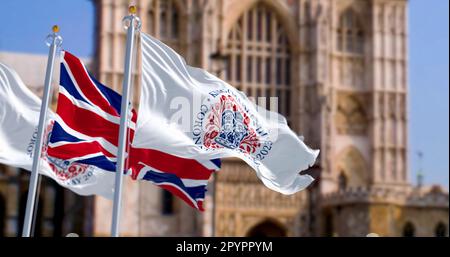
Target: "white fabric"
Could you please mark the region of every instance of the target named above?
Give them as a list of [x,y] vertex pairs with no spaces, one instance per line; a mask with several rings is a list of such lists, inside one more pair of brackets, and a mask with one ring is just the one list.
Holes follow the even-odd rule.
[[[308,175],[299,175],[299,172],[308,168],[313,165],[320,150],[312,150],[288,127],[285,118],[275,113],[261,114],[244,94],[220,79],[203,70],[186,65],[184,59],[169,47],[145,33],[141,33],[142,65],[142,84],[138,118],[133,147],[155,149],[184,158],[206,159],[230,157],[236,157],[242,159],[254,169],[257,175],[268,188],[284,194],[293,194],[307,187],[314,179]],[[260,132],[256,138],[260,145],[239,143],[245,150],[247,146],[253,146],[255,150],[247,152],[231,147],[234,137],[226,137],[227,147],[217,142],[219,136],[214,131],[225,131],[219,135],[237,135],[240,130],[230,125],[231,130],[222,125],[221,116],[227,110],[232,110],[227,113],[235,120],[231,124],[242,124],[242,115],[247,115],[250,119],[245,132],[251,134],[251,130]],[[212,142],[217,148],[208,147],[205,142],[207,133],[213,138]],[[223,111],[216,114],[211,110],[214,105],[223,107],[216,107]],[[180,110],[184,103],[189,105],[188,112]],[[220,106],[220,100],[222,96],[228,97],[225,103]],[[233,109],[232,105],[237,105],[237,110]],[[215,122],[208,123],[210,117]]]
[[[4,64],[0,63],[0,163],[20,168],[31,171],[36,137],[40,111],[41,100],[28,89],[16,72]],[[83,172],[69,179],[63,179],[55,174],[49,163],[52,163],[46,154],[44,146],[40,173],[53,179],[61,185],[81,195],[89,195],[96,194],[107,198],[112,199],[113,195],[114,181],[114,173],[106,171],[90,166]],[[48,124],[46,134],[46,139],[51,129],[51,125],[56,116],[50,109],[48,112]],[[66,169],[64,172],[69,173]]]

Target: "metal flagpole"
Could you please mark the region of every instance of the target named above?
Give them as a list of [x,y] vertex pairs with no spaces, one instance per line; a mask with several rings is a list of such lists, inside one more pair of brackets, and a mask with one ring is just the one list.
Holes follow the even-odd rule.
[[53,73],[54,61],[57,48],[61,46],[62,42],[62,38],[57,34],[59,31],[59,27],[55,25],[52,29],[53,33],[47,36],[47,43],[50,48],[48,58],[44,87],[44,93],[41,106],[38,128],[35,147],[34,151],[32,169],[29,186],[25,216],[22,234],[23,237],[28,237],[30,236],[32,221],[35,205],[36,197],[39,192],[37,191],[38,185],[40,164],[43,140],[47,118],[47,112],[50,98],[51,86],[51,82]]
[[37,217],[39,206],[39,199],[40,201],[39,195],[41,188],[42,178],[38,173],[37,190],[36,188],[35,202],[34,204],[35,208],[33,208],[33,213],[31,227],[30,236],[35,236],[36,229]]
[[129,11],[130,15],[125,17],[123,21],[127,30],[127,37],[125,59],[124,75],[122,93],[121,112],[118,148],[116,173],[115,182],[115,186],[112,221],[111,236],[117,237],[119,236],[120,218],[122,191],[123,175],[125,160],[125,151],[127,147],[127,135],[129,107],[129,98],[131,82],[131,70],[133,62],[133,55],[135,36],[135,32],[139,31],[141,24],[140,20],[136,15],[136,6],[130,6]]
[[217,169],[213,174],[213,187],[212,198],[213,203],[212,214],[212,229],[211,233],[212,237],[215,237],[216,235],[216,198],[217,180]]

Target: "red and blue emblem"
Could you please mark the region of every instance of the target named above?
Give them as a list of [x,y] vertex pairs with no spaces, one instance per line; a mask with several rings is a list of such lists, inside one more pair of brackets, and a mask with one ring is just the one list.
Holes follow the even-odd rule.
[[249,154],[254,153],[260,144],[257,134],[251,123],[251,119],[238,103],[232,95],[228,94],[223,94],[220,97],[218,102],[212,105],[210,112],[207,118],[206,129],[204,136],[204,146],[207,148],[221,148],[238,149],[238,150]]
[[207,151],[228,151],[233,155],[238,155],[258,165],[262,160],[268,156],[272,148],[273,144],[265,125],[260,121],[263,121],[255,106],[248,106],[251,101],[237,90],[225,88],[211,91],[200,107],[200,111],[196,114],[192,132],[192,138],[197,146]]

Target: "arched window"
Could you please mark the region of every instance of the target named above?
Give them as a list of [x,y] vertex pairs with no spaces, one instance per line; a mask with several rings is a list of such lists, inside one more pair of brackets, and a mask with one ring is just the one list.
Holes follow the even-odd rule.
[[278,106],[270,106],[270,102],[268,98],[265,102],[259,102],[259,105],[271,110],[280,112],[289,120],[290,116],[291,94],[291,73],[292,66],[289,45],[286,33],[276,13],[268,7],[263,4],[259,3],[242,15],[230,31],[228,38],[225,54],[229,56],[229,60],[226,72],[226,79],[234,86],[248,95],[254,97],[258,100],[258,97],[278,97]]
[[338,50],[341,52],[360,54],[364,54],[364,31],[362,25],[361,25],[357,16],[353,10],[350,8],[344,11],[340,16],[339,21],[339,25],[337,30],[338,40],[337,38]]
[[174,201],[172,193],[166,190],[162,190],[162,214],[166,215],[170,215],[174,213],[173,207]]
[[446,225],[442,222],[440,222],[436,225],[435,232],[435,236],[438,237],[443,237],[447,236],[447,229]]
[[350,146],[342,151],[338,154],[337,163],[337,170],[341,172],[337,179],[338,179],[337,184],[338,182],[339,189],[351,188],[366,187],[369,182],[369,176],[366,162],[362,154],[356,147]]
[[365,32],[357,14],[350,7],[340,14],[337,30],[337,46],[336,46],[338,54],[339,79],[342,86],[364,87],[364,58]]
[[147,29],[150,34],[158,38],[177,50],[180,30],[180,18],[177,4],[176,4],[175,0],[154,0],[150,8],[149,7]]
[[335,233],[334,229],[334,225],[332,212],[331,210],[327,210],[325,213],[324,217],[325,221],[324,228],[324,236],[328,237],[332,237]]
[[250,237],[282,237],[286,236],[286,229],[282,225],[277,223],[270,220],[267,220],[260,223],[253,227],[247,232],[247,236]]
[[415,235],[415,229],[414,225],[410,222],[408,222],[404,225],[403,232],[403,236],[406,237],[414,237]]
[[340,190],[345,190],[347,187],[347,178],[345,174],[343,173],[345,172],[341,172],[338,178],[339,191]]

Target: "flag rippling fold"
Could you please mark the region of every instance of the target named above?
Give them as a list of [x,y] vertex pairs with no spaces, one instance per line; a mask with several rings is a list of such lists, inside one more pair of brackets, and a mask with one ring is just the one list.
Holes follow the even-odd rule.
[[[47,152],[52,165],[59,165],[61,169],[66,170],[68,165],[74,162],[90,166],[94,166],[105,171],[116,172],[116,167],[121,109],[121,95],[102,84],[89,74],[86,68],[78,58],[66,51],[63,55],[61,64],[60,87],[55,120],[49,142]],[[131,143],[134,137],[137,118],[136,110],[131,109],[129,116],[127,147],[128,153],[127,167],[133,179],[147,180],[174,194],[191,206],[202,211],[204,210],[203,205],[208,180],[213,172],[220,168],[220,159],[201,161],[174,156],[158,150],[135,148],[131,147]]]
[[[87,150],[92,147],[92,139],[91,145],[81,144],[80,133],[74,133],[69,125],[75,125],[68,121],[71,118],[75,118],[80,125],[84,120],[76,116],[67,118],[62,111],[72,107],[67,105],[64,98],[60,97],[59,107],[61,116],[67,121],[63,123],[61,117],[56,115],[52,110],[48,110],[48,119],[45,123],[44,137],[39,173],[51,178],[63,187],[67,188],[80,195],[99,195],[109,199],[113,199],[114,173],[106,171],[98,167],[104,167],[103,163],[97,166],[91,165],[93,158],[87,158]],[[0,62],[0,162],[9,165],[31,171],[36,144],[36,137],[41,105],[41,100],[28,89],[15,71]],[[54,144],[48,148],[48,142],[53,132]],[[64,133],[63,127],[73,134]],[[79,148],[74,147],[75,142],[79,144]],[[73,111],[74,116],[77,111]],[[57,119],[61,121],[55,123]]]
[[[121,100],[121,96],[111,89],[103,85],[96,80],[89,74],[84,65],[78,58],[66,51],[63,55],[61,66],[59,94],[55,121],[48,146],[48,156],[63,160],[67,163],[76,161],[76,162],[88,165],[92,165],[107,171],[115,172],[116,168],[116,157],[118,146],[118,135],[121,111],[120,112]],[[133,140],[135,124],[137,117],[136,113],[133,108],[130,113],[129,132],[129,140]]]
[[[311,176],[300,172],[314,166],[320,150],[311,149],[288,125],[286,118],[280,114],[255,105],[245,94],[226,82],[204,70],[188,65],[183,57],[161,41],[141,31],[141,56],[142,64],[141,89],[138,119],[136,123],[136,133],[132,144],[134,148],[153,149],[185,158],[193,158],[205,160],[234,157],[244,161],[255,170],[256,174],[266,187],[283,194],[290,195],[307,188],[315,179]],[[192,108],[188,115],[172,106],[179,99],[185,100]],[[182,124],[174,125],[173,118],[183,114]]]
[[156,185],[169,191],[184,201],[192,207],[204,212],[203,204],[207,188],[207,184],[212,173],[220,169],[221,165],[220,159],[216,159],[201,161],[193,159],[184,158],[168,154],[164,152],[153,149],[137,148],[131,147],[130,152],[130,166],[133,171],[133,178],[150,181]]

